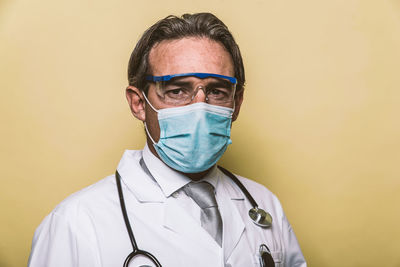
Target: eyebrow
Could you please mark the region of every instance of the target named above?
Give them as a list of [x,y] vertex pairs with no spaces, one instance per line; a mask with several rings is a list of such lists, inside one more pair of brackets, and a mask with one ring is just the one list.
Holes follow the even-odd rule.
[[166,85],[173,85],[187,87],[192,85],[193,84],[192,82],[179,79],[178,80],[172,79],[171,80],[163,82]]
[[217,86],[222,86],[227,88],[232,87],[232,85],[229,81],[225,80],[221,80],[220,79],[216,80],[213,80],[206,85]]

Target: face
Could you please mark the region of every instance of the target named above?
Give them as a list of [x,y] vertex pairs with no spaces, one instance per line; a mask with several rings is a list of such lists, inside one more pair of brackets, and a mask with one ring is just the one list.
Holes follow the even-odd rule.
[[[163,41],[152,48],[149,55],[149,61],[151,69],[151,75],[156,76],[160,76],[173,74],[197,72],[198,73],[210,73],[219,74],[227,76],[234,76],[233,63],[230,55],[221,44],[206,38],[183,38],[185,39]],[[155,142],[159,141],[160,131],[158,121],[157,114],[145,101],[141,91],[137,88],[131,86],[127,88],[127,98],[134,116],[142,121],[146,122],[148,129]],[[158,95],[154,84],[150,84],[147,95],[148,99],[155,109],[160,109],[173,107],[163,103]],[[233,115],[233,121],[237,118],[243,98],[242,94],[236,96],[235,101],[235,111]],[[197,94],[191,103],[202,102],[206,102],[206,97],[203,91],[199,90]],[[196,80],[201,84],[201,79]],[[152,141],[148,139],[150,145]],[[154,147],[149,146],[151,150]],[[195,81],[197,78],[192,77]]]

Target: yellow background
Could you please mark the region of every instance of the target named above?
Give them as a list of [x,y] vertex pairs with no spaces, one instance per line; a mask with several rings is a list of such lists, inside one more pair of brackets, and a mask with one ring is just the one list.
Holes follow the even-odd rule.
[[0,143],[1,180],[0,193],[0,266],[26,266],[34,230],[55,205],[70,194],[114,172],[124,149],[141,149],[144,143],[143,126],[131,116],[125,100],[126,68],[131,51],[142,32],[157,20],[169,14],[205,11],[214,12],[229,26],[242,50],[247,74],[245,99],[240,116],[233,129],[233,142],[222,161],[223,165],[237,173],[263,183],[279,197],[294,228],[309,266],[400,266],[400,151],[400,1],[341,0],[333,1],[309,0],[264,0],[230,1],[226,0],[178,1],[40,0],[1,0],[0,5],[0,101],[1,136]]

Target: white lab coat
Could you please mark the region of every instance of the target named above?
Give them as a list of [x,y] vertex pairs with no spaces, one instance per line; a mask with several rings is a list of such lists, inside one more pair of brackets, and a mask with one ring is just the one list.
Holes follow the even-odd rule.
[[[143,151],[126,151],[118,167],[122,180],[122,185],[129,218],[139,248],[154,254],[164,267],[190,266],[195,267],[232,267],[244,267],[259,266],[259,245],[266,244],[271,251],[276,266],[307,266],[293,231],[286,218],[278,199],[266,188],[252,181],[239,176],[238,177],[261,207],[270,213],[273,218],[272,228],[262,228],[253,224],[248,215],[248,211],[252,206],[235,184],[219,170],[214,171],[220,178],[216,195],[223,222],[223,242],[222,249],[212,238],[177,201],[175,197],[166,197],[155,180],[148,175],[139,164]],[[44,267],[48,266],[65,267],[75,266],[84,267],[99,266],[110,267],[122,266],[125,259],[132,249],[122,215],[114,174],[70,196],[55,208],[43,221],[36,231],[33,241],[28,267]],[[147,260],[138,256],[130,266],[154,266]]]

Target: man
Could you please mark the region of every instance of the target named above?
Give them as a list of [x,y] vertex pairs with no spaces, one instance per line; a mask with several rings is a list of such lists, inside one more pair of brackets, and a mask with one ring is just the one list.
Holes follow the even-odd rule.
[[[263,186],[242,177],[237,177],[262,208],[269,212],[256,218],[257,226],[248,215],[252,205],[249,199],[235,182],[231,174],[217,167],[216,163],[230,143],[231,122],[236,120],[242,103],[245,78],[242,60],[239,49],[228,29],[218,18],[207,12],[180,17],[170,16],[158,22],[147,30],[137,44],[131,56],[128,71],[129,85],[125,91],[133,116],[144,122],[148,142],[142,151],[125,151],[117,170],[116,176],[110,176],[64,200],[51,214],[46,217],[35,233],[28,266],[121,266],[131,260],[130,266],[241,266],[269,266],[268,261],[276,266],[306,266],[296,238],[277,198]],[[125,218],[121,212],[121,204],[127,210]],[[140,253],[129,254],[138,248]],[[253,210],[253,218],[260,211]]]

